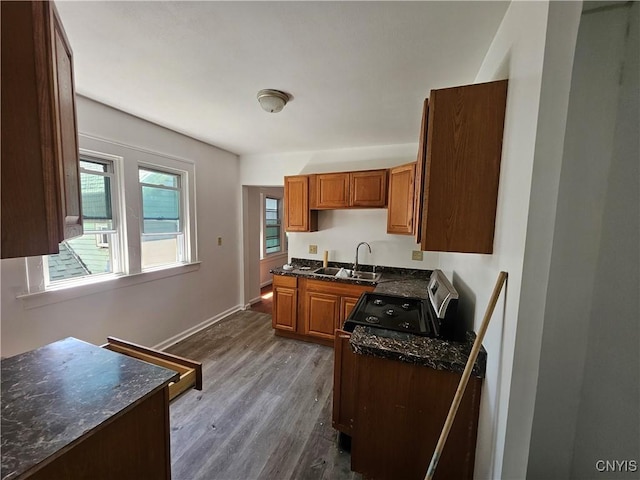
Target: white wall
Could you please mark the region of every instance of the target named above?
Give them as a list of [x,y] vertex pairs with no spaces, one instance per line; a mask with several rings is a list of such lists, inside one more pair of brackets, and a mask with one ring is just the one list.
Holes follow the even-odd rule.
[[[638,7],[635,3],[635,22],[629,20],[629,5],[584,13],[581,19],[574,66],[549,278],[534,419],[527,477],[544,479],[585,478],[597,476],[596,461],[636,459],[640,449],[638,437],[638,272],[638,86]],[[606,472],[606,478],[635,478],[638,472]],[[634,27],[630,39],[627,30],[629,23]]]
[[[354,262],[355,248],[360,241],[366,241],[371,245],[372,254],[361,247],[361,263],[426,269],[437,268],[438,254],[425,253],[423,262],[411,260],[411,251],[418,248],[411,236],[386,234],[386,209],[359,209],[355,210],[336,210],[319,212],[319,231],[310,233],[289,233],[289,258],[298,257],[322,260],[324,250],[329,251],[329,261]],[[384,168],[396,166],[416,160],[418,143],[400,145],[278,154],[241,156],[241,181],[243,185],[282,185],[284,176],[289,175]],[[318,246],[318,254],[308,254],[310,244]],[[420,118],[416,118],[416,139],[418,139],[420,127]]]
[[[53,303],[40,306],[40,302],[17,300],[16,295],[27,291],[24,259],[8,259],[1,262],[1,310],[2,356],[10,356],[71,335],[99,345],[110,335],[153,346],[211,319],[238,308],[240,304],[241,278],[239,267],[242,263],[240,243],[241,226],[239,221],[241,217],[238,158],[234,155],[81,97],[77,104],[79,129],[81,133],[117,142],[112,148],[127,161],[134,161],[140,152],[127,146],[136,147],[195,162],[196,175],[197,233],[201,266],[194,271],[151,281],[154,275],[142,274],[138,284],[61,301],[62,297],[47,294]],[[217,246],[216,238],[223,237],[223,246]]]
[[[639,48],[640,3],[634,2],[625,8],[629,27],[618,107],[610,171],[602,180],[608,185],[604,200],[600,244],[589,326],[589,333],[571,469],[571,478],[586,478],[593,474],[595,463],[598,459],[634,460],[640,464],[640,348],[640,248],[640,149],[638,133],[640,129]],[[639,464],[636,471],[606,472],[609,478],[638,478],[640,469]],[[615,27],[600,29],[601,38],[608,38]],[[600,302],[597,298],[608,298],[608,302]]]

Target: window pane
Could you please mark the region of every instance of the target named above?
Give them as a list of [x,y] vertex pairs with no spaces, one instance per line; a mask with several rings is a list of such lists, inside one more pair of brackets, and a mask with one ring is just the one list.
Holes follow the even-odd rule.
[[112,234],[100,235],[98,239],[95,234],[86,234],[79,237],[60,243],[60,254],[48,255],[49,275],[49,281],[53,282],[103,273],[112,273],[111,246],[114,240]]
[[111,179],[108,177],[81,172],[81,190],[83,219],[87,221],[96,220],[101,220],[109,224],[109,228],[111,228],[112,216],[111,187],[110,183]]
[[182,235],[175,236],[149,237],[142,236],[141,253],[141,265],[143,270],[150,267],[176,263],[182,261],[181,249],[182,241]]
[[266,197],[265,200],[265,219],[267,225],[275,225],[280,223],[279,218],[279,210],[278,206],[279,200]]
[[80,168],[93,171],[100,172],[109,172],[107,164],[98,162],[91,161],[86,159],[80,159]]
[[179,175],[162,172],[140,168],[139,171],[139,181],[142,183],[170,187],[179,188]]
[[143,229],[143,233],[176,233],[180,232],[181,228],[179,216],[180,206],[180,191],[174,190],[169,190],[148,186],[142,186]]

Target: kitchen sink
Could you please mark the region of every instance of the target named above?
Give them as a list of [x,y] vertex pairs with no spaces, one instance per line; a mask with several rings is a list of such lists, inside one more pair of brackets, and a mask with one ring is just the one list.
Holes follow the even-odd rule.
[[[365,281],[375,282],[379,280],[381,276],[381,273],[370,272],[356,271],[345,269],[342,271],[347,275],[341,275],[338,277],[344,278],[348,278],[360,280]],[[340,272],[341,268],[337,267],[325,267],[314,270],[312,273],[316,275],[330,276],[335,277]]]
[[[324,268],[320,268],[316,270],[313,271],[314,274],[321,275],[334,276],[342,269],[338,267],[326,267]],[[349,273],[351,273],[350,269],[345,271]]]

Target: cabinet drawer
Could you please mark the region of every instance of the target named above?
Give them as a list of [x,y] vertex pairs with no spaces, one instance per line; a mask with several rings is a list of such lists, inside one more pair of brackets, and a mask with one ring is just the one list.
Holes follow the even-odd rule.
[[273,287],[282,287],[297,288],[298,278],[293,276],[277,275],[273,275]]
[[176,382],[169,384],[169,399],[171,400],[190,388],[194,388],[198,390],[202,390],[202,364],[188,359],[112,337],[107,337],[107,344],[101,346],[102,347],[134,358],[178,372],[181,376]]

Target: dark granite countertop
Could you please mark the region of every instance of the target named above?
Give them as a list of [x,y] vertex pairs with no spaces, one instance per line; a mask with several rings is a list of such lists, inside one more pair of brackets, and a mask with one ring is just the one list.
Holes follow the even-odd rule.
[[178,373],[72,338],[68,338],[1,361],[1,476],[2,480],[14,479],[30,471],[36,471],[42,462],[48,463],[60,450],[77,442],[112,417],[127,410],[139,401],[162,388],[178,377]]
[[[321,261],[296,258],[292,258],[290,264],[295,268],[291,270],[285,270],[281,267],[273,268],[270,273],[277,275],[292,276],[310,278],[332,282],[375,286],[375,292],[380,293],[421,298],[427,298],[427,283],[432,270],[424,270],[384,266],[376,266],[364,264],[360,266],[360,270],[369,272],[374,271],[381,273],[380,279],[376,282],[369,281],[353,278],[330,277],[325,275],[314,275],[312,271],[323,266]],[[328,266],[351,269],[353,264],[337,262],[329,262]]]
[[[467,341],[462,343],[443,340],[364,326],[356,326],[349,341],[355,353],[396,360],[441,370],[445,370],[460,373],[464,371],[471,350],[476,337],[473,332],[467,332]],[[485,376],[487,351],[482,346],[471,374],[481,379]]]

